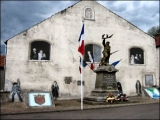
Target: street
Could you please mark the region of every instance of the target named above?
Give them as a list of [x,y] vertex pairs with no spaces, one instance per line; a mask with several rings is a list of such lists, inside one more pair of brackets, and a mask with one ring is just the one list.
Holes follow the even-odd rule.
[[30,114],[26,114],[8,115],[1,115],[1,120],[6,119],[159,119],[159,103],[155,103],[151,104],[138,105],[121,107],[105,108],[99,109],[85,110],[71,111],[57,112],[39,113]]

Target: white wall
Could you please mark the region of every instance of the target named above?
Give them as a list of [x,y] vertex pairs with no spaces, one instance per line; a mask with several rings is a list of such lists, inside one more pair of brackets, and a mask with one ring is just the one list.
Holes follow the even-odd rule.
[[[29,90],[33,89],[50,91],[51,85],[55,79],[60,87],[60,92],[62,97],[80,96],[80,86],[77,86],[77,81],[80,80],[79,67],[79,54],[77,50],[78,46],[78,40],[80,33],[82,25],[82,18],[84,14],[84,8],[89,7],[93,8],[95,12],[95,20],[93,21],[85,20],[85,44],[92,43],[96,44],[102,47],[102,40],[101,38],[102,34],[114,34],[112,38],[109,39],[111,46],[111,52],[118,50],[120,51],[114,54],[110,58],[111,63],[117,60],[122,59],[122,61],[115,67],[120,70],[117,73],[117,78],[121,83],[124,91],[128,94],[135,94],[135,86],[136,80],[140,80],[140,81],[144,86],[145,77],[144,79],[145,74],[151,73],[154,77],[155,84],[157,84],[158,78],[158,70],[156,52],[154,40],[149,36],[129,23],[125,20],[111,12],[107,9],[96,2],[90,1],[82,1],[62,12],[56,14],[42,22],[34,26],[22,33],[10,39],[7,44],[6,73],[6,79],[13,81],[15,81],[19,78],[21,82],[21,88],[24,90]],[[51,45],[51,60],[43,62],[41,61],[33,61],[29,60],[30,52],[30,43],[35,40],[40,40],[47,40]],[[145,60],[145,64],[141,65],[133,65],[135,66],[129,64],[129,49],[134,46],[139,47],[144,50]],[[91,71],[89,67],[84,68],[84,76],[85,84],[84,89],[85,95],[89,95],[94,88],[95,84],[96,74]],[[72,76],[73,80],[70,84],[65,84],[64,79],[65,76]],[[22,35],[26,32],[26,36]],[[98,66],[98,63],[95,65]]]

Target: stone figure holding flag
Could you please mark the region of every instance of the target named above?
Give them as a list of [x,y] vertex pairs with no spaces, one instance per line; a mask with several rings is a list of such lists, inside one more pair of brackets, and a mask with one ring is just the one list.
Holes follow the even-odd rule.
[[106,34],[102,35],[103,42],[102,43],[104,47],[104,49],[102,53],[103,53],[103,58],[101,59],[100,66],[105,65],[107,66],[109,64],[109,60],[111,53],[110,54],[111,48],[109,44],[111,43],[109,41],[105,42],[105,41],[107,38],[111,38],[113,35],[113,34],[110,36],[106,35],[106,37],[104,37],[105,35]]

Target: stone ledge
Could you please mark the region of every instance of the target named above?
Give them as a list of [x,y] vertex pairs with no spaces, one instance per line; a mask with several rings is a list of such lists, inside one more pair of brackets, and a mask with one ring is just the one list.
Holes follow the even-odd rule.
[[9,101],[9,97],[10,91],[0,91],[0,103],[7,102]]

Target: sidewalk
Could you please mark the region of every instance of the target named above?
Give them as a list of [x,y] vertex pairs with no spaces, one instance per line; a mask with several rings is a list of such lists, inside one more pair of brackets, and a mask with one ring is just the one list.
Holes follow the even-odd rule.
[[[28,108],[25,104],[24,102],[12,102],[2,103],[1,106],[1,115],[17,114],[32,113],[53,112],[63,111],[76,110],[81,110],[81,102],[78,101],[80,100],[71,99],[69,100],[59,100],[55,101],[55,107],[44,107]],[[159,99],[152,99],[148,97],[140,97],[136,96],[138,97],[129,97],[130,99],[130,101],[127,101],[115,103],[106,103],[103,105],[95,105],[83,104],[83,110],[88,109],[96,109],[103,108],[116,107],[132,105],[145,104],[155,103],[159,103],[160,102]]]

